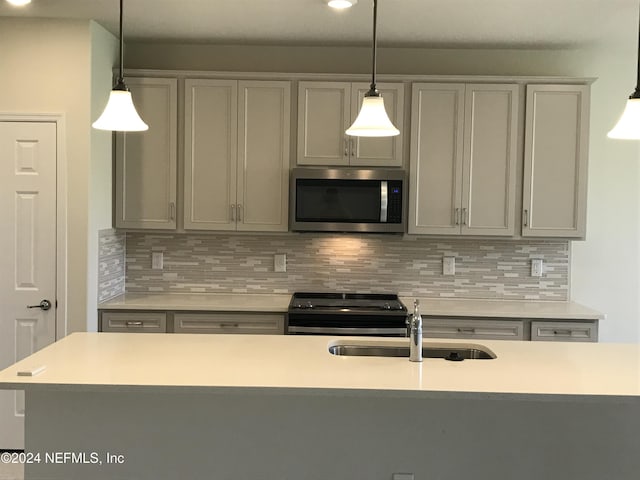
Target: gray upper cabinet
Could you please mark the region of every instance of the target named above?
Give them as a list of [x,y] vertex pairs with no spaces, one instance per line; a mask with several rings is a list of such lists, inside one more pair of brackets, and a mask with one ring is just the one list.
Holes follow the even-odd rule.
[[149,126],[149,130],[144,132],[117,133],[115,137],[116,141],[115,189],[115,226],[119,228],[176,229],[177,146],[177,80],[166,78],[143,78],[127,77],[127,83],[131,91],[137,110],[143,119]]
[[413,85],[412,102],[409,220],[408,232],[414,234],[478,235],[514,236],[515,231],[517,132],[519,86],[510,84],[453,84],[417,83]]
[[288,195],[290,120],[290,81],[246,81],[203,79],[186,79],[185,84],[185,164],[184,187],[184,228],[196,230],[288,231]]
[[391,120],[401,133],[396,137],[373,138],[353,137],[346,135],[345,131],[357,117],[364,95],[369,89],[368,83],[300,81],[298,87],[298,165],[353,166],[374,166],[399,167],[403,165],[402,147],[403,143],[404,85],[400,83],[381,83],[377,86],[384,100],[386,110]]
[[589,85],[529,85],[527,89],[523,192],[522,235],[526,237],[551,237],[584,238],[586,231],[586,208],[589,119]]

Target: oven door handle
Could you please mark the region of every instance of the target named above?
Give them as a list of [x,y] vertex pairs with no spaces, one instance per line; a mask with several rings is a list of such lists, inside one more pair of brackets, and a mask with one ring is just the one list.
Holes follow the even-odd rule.
[[325,327],[288,326],[288,334],[305,334],[328,335],[352,335],[356,336],[361,335],[380,335],[399,336],[406,337],[406,328],[371,328]]
[[387,223],[388,199],[388,181],[380,181],[380,202],[381,206],[380,211],[380,223]]

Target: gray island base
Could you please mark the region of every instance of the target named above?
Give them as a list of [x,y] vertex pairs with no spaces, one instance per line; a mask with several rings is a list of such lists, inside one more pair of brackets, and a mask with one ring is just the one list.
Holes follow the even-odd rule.
[[[76,455],[25,465],[26,480],[67,480],[282,479],[391,480],[394,473],[411,473],[416,480],[444,480],[466,478],[485,480],[636,480],[640,472],[640,408],[638,347],[600,344],[562,345],[549,342],[482,342],[497,354],[498,359],[456,362],[433,358],[416,365],[405,359],[336,357],[327,353],[327,346],[336,340],[328,337],[294,338],[283,336],[171,336],[116,334],[74,334],[0,373],[0,388],[23,388],[26,395],[26,449],[27,453],[68,452]],[[32,378],[16,376],[16,371],[45,363],[46,371]]]
[[[26,425],[27,452],[74,452],[98,458],[103,464],[45,463],[26,465],[26,479],[105,480],[245,479],[390,480],[393,473],[413,473],[416,480],[472,478],[482,480],[569,480],[637,479],[640,471],[639,445],[640,405],[637,400],[608,402],[553,399],[518,400],[506,396],[466,399],[444,394],[421,396],[383,392],[283,392],[270,389],[211,393],[130,392],[123,387],[122,391],[102,392],[53,391],[28,393],[28,413]],[[121,459],[122,463],[107,463],[107,455]]]

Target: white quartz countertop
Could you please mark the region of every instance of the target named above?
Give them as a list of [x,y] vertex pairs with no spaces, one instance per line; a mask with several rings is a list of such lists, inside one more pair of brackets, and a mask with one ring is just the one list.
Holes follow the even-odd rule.
[[158,294],[127,293],[113,299],[100,303],[99,308],[103,309],[166,310],[220,311],[268,312],[286,312],[291,298],[291,294]]
[[[166,310],[272,312],[286,312],[291,298],[291,294],[156,294],[128,293],[99,304],[99,309]],[[431,316],[452,316],[475,317],[556,319],[597,320],[606,318],[604,314],[574,302],[524,301],[508,300],[480,300],[420,298],[421,314]],[[411,310],[415,297],[401,297],[401,301]]]
[[[336,342],[372,342],[376,344],[406,345],[407,339],[307,336],[211,335],[174,335],[111,333],[74,333],[0,372],[0,389],[147,390],[213,391],[227,388],[290,389],[297,391],[349,392],[392,391],[398,393],[438,394],[454,392],[459,395],[496,394],[596,396],[617,397],[640,397],[640,345],[548,342],[481,341],[497,355],[496,359],[452,362],[441,359],[426,359],[421,363],[412,363],[406,358],[362,357],[343,357],[330,354],[327,347]],[[467,345],[474,342],[428,339],[429,343]],[[21,371],[37,371],[41,366],[46,369],[32,377],[17,375]]]
[[[499,318],[561,319],[592,320],[600,320],[605,318],[605,314],[574,302],[536,301],[501,300],[442,299],[424,298],[419,297],[421,315],[430,316],[492,317]],[[415,297],[401,297],[401,300],[411,312]]]

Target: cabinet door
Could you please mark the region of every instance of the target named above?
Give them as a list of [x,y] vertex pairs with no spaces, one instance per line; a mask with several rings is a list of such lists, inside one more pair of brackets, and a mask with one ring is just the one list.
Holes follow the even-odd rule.
[[464,85],[416,83],[412,88],[412,102],[410,180],[410,191],[408,232],[416,234],[458,234],[460,230],[460,222],[463,151]]
[[350,126],[350,98],[351,84],[343,82],[307,82],[301,81],[298,86],[298,147],[297,164],[302,165],[349,165],[349,140],[344,131]]
[[497,235],[514,236],[514,231],[517,147],[518,91],[518,85],[480,85],[468,84],[465,93],[464,152],[461,224],[461,233],[468,235]]
[[161,78],[135,78],[127,77],[127,83],[131,91],[136,108],[143,119],[149,126],[149,130],[144,132],[116,133],[116,139],[116,204],[115,227],[127,228],[176,229],[177,143],[177,80]]
[[237,132],[237,80],[187,79],[185,83],[185,155],[184,188],[184,229],[215,230],[236,230]]
[[237,229],[245,231],[288,231],[288,204],[290,124],[290,82],[284,81],[239,81],[238,157]]
[[174,333],[199,333],[222,334],[275,334],[279,335],[284,333],[284,315],[275,313],[225,313],[214,312],[210,313],[174,313]]
[[522,236],[584,238],[586,230],[586,203],[589,117],[589,87],[564,85],[531,85],[527,87],[523,199],[523,219]]
[[[374,138],[370,137],[349,137],[350,166],[376,166],[399,167],[403,166],[404,110],[404,84],[380,83],[377,87],[384,100],[385,109],[392,123],[401,131],[398,136]],[[370,89],[370,85],[366,83],[353,83],[351,93],[351,121],[355,120],[360,110],[365,93]]]
[[166,312],[115,312],[103,311],[100,315],[100,331],[105,332],[147,333],[166,333]]
[[531,321],[531,341],[553,341],[576,342],[597,342],[598,339],[597,322],[567,322]]
[[424,337],[441,338],[493,339],[516,340],[524,340],[523,320],[499,320],[428,318],[424,318],[423,329]]

